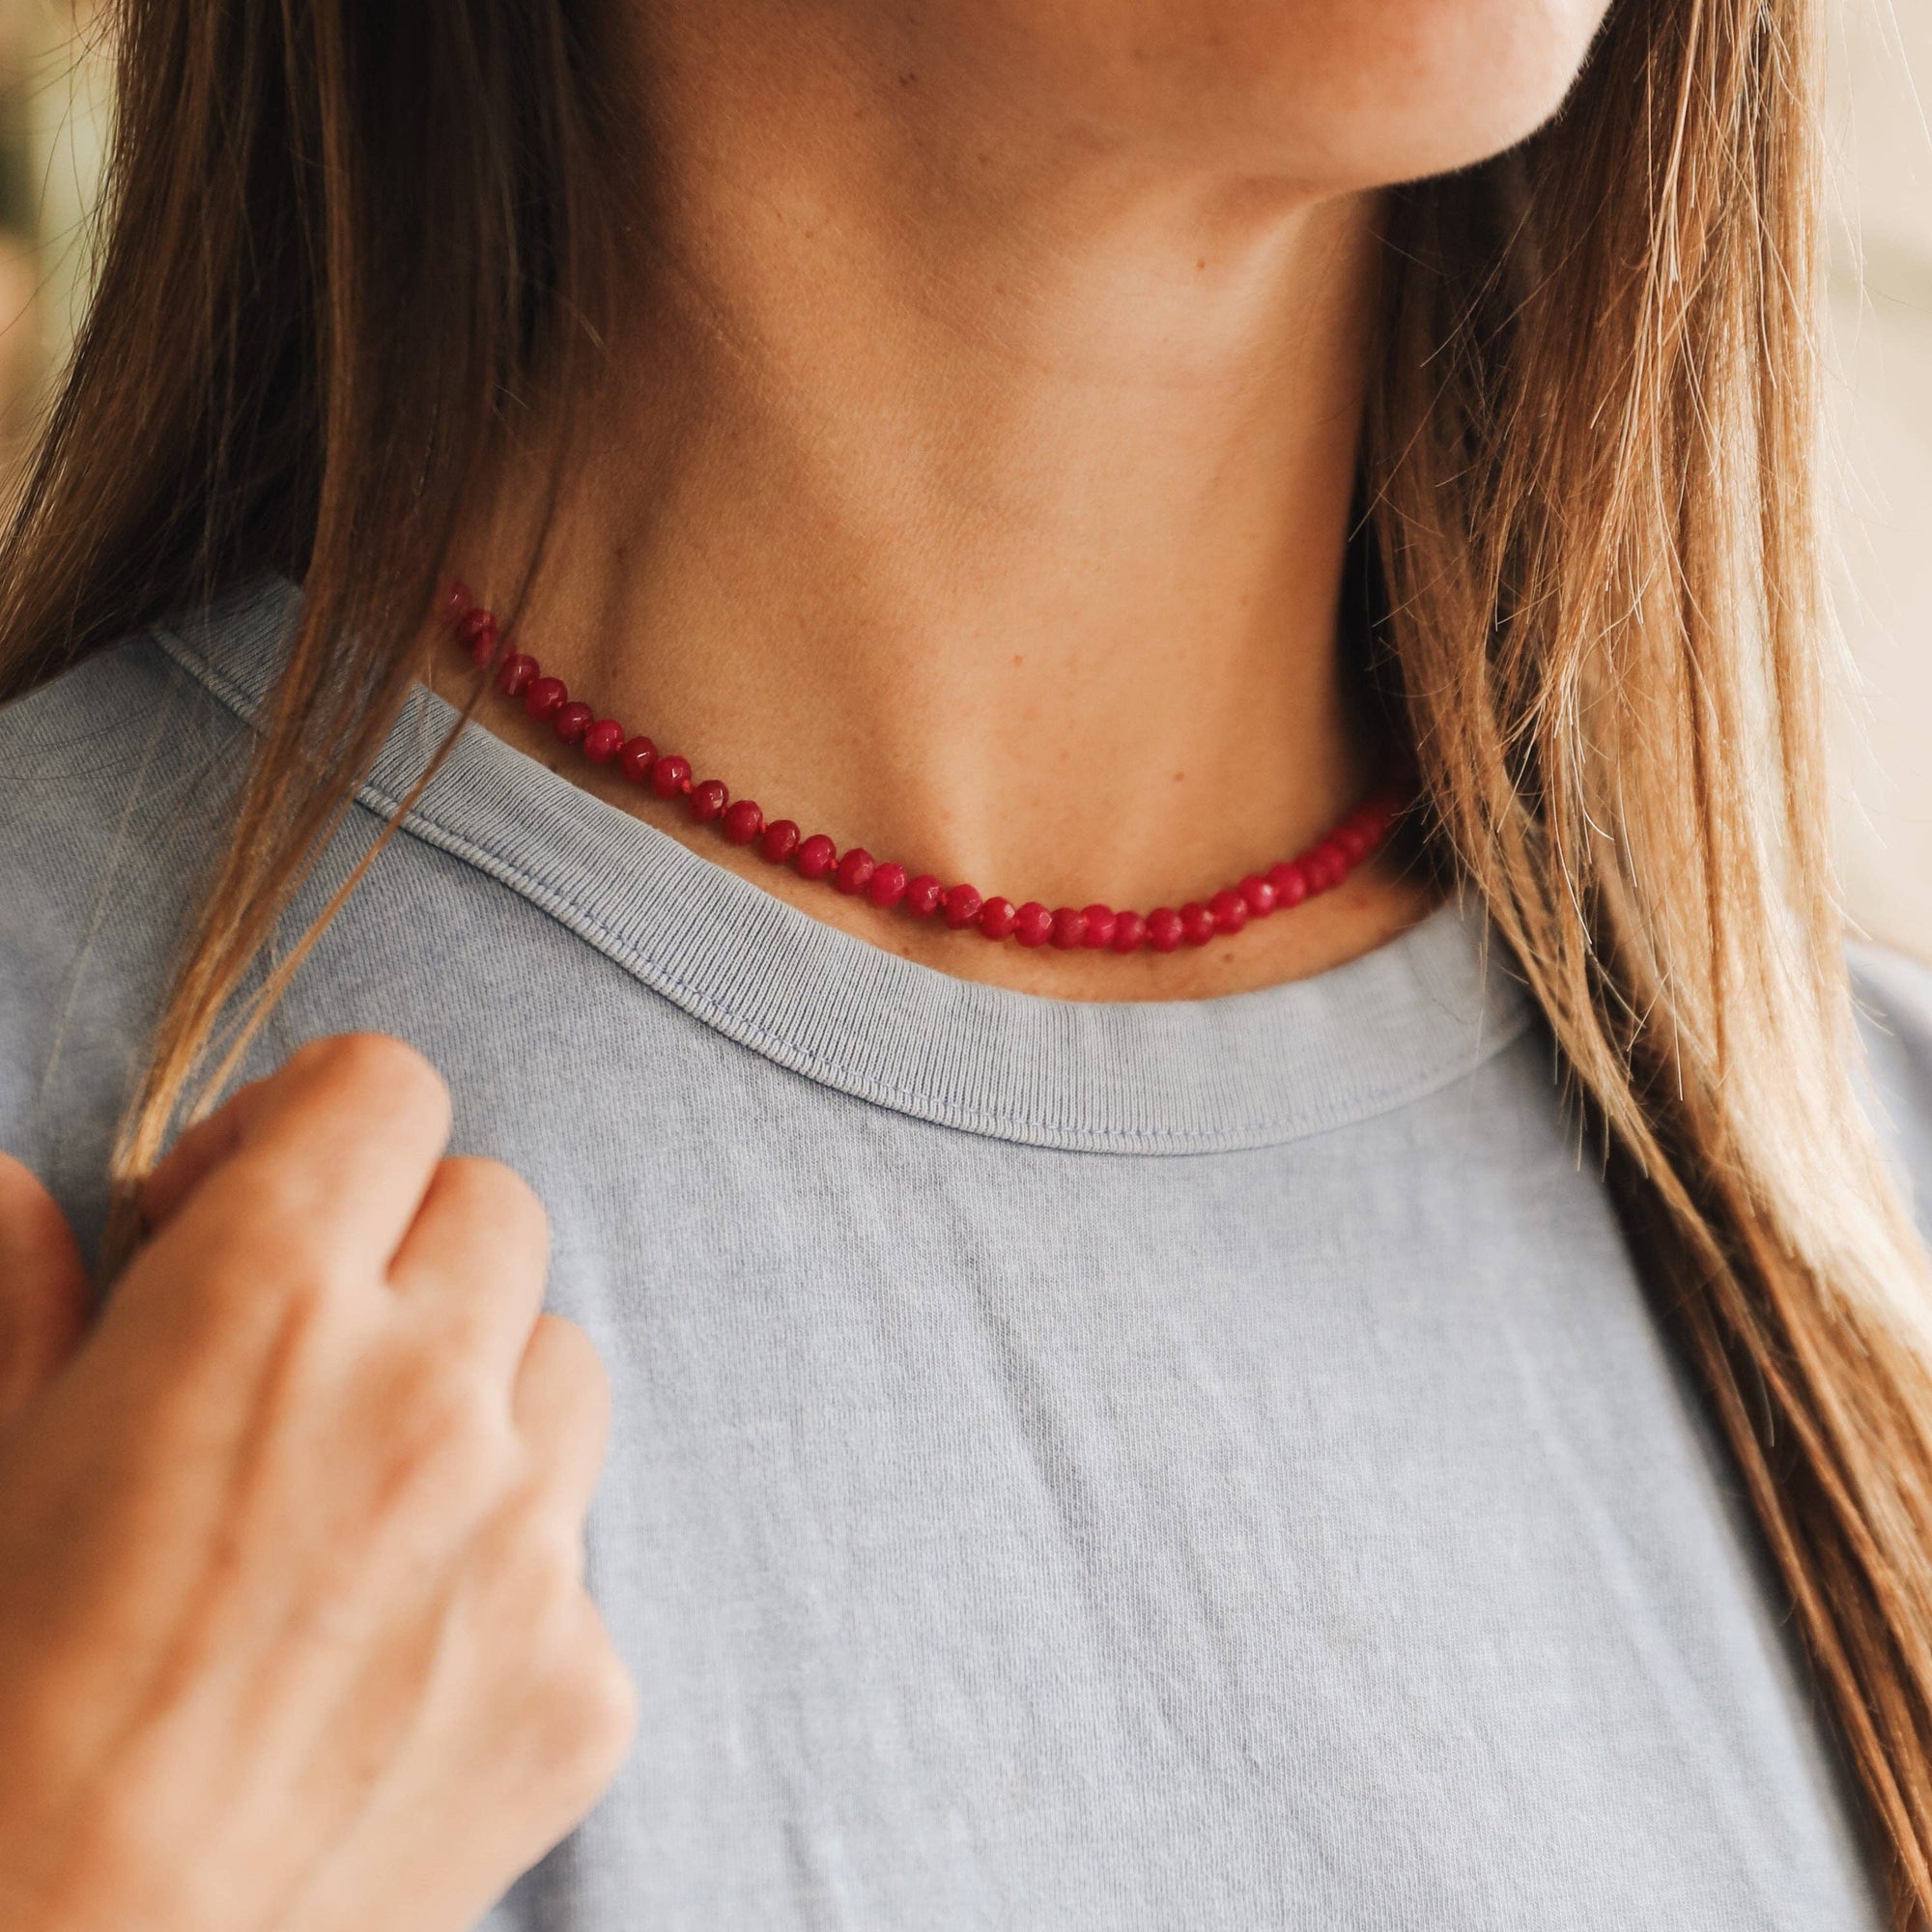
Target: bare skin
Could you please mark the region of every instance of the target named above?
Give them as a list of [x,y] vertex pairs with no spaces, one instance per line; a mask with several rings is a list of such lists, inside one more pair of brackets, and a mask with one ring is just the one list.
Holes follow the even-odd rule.
[[[615,353],[549,560],[522,626],[548,668],[804,828],[1021,902],[1178,905],[1284,857],[1327,830],[1367,789],[1376,749],[1353,724],[1334,639],[1373,298],[1372,198],[1298,207],[1288,194],[1094,184],[1082,168],[1012,189],[1037,201],[1011,227],[1064,233],[1021,254],[1003,213],[916,223],[881,204],[910,166],[899,144],[874,136],[825,156],[825,180],[800,184],[787,146],[783,185],[759,176],[760,153],[681,126],[682,144],[730,157],[695,176],[652,236],[627,315],[649,347]],[[677,810],[598,779],[507,703],[486,710],[487,726],[818,916],[940,970],[1078,1000],[1193,998],[1311,974],[1381,943],[1425,909],[1420,890],[1384,868],[1334,898],[1197,952],[1131,957],[1022,950],[854,906],[695,831]],[[473,539],[463,568],[480,592],[515,546]],[[687,115],[752,115],[747,104],[679,94]],[[1076,230],[1076,200],[1116,201],[1093,234]],[[916,118],[894,130],[937,145],[936,128]],[[916,248],[888,254],[886,236],[917,235]],[[441,688],[454,696],[463,671],[443,662]]]
[[[1366,7],[818,5],[725,0],[716,7],[644,6],[628,13],[641,151],[622,297],[601,393],[585,401],[550,551],[521,625],[534,651],[602,710],[636,722],[771,813],[1018,902],[1151,907],[1200,897],[1320,836],[1363,793],[1379,753],[1344,689],[1335,627],[1373,328],[1379,184],[1542,119],[1573,73],[1602,5],[1376,0]],[[824,920],[946,972],[1084,1001],[1200,998],[1316,973],[1381,944],[1427,909],[1424,890],[1390,867],[1236,938],[1167,957],[1031,952],[877,913],[731,850],[670,808],[606,781],[501,700],[485,708],[486,726]],[[548,444],[536,429],[531,461],[459,549],[465,580],[498,601],[514,576]],[[442,662],[436,682],[457,696],[464,669]]]

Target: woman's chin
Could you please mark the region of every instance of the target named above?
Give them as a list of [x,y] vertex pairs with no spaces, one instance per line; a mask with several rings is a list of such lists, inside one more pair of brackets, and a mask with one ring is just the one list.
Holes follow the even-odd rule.
[[1003,17],[1001,34],[989,37],[983,8],[937,31],[1001,46],[1005,74],[1036,73],[1042,112],[1067,108],[1121,148],[1141,141],[1207,169],[1344,192],[1446,173],[1492,157],[1524,139],[1557,113],[1587,61],[1608,0],[1150,0],[1115,8],[1037,9],[1029,0],[1023,16]]

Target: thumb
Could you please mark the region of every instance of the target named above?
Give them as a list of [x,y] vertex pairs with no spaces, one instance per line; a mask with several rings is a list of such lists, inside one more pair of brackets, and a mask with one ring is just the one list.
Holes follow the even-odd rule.
[[41,1181],[20,1161],[0,1153],[0,1428],[14,1420],[53,1378],[83,1336],[90,1310],[90,1289],[80,1252],[64,1214]]

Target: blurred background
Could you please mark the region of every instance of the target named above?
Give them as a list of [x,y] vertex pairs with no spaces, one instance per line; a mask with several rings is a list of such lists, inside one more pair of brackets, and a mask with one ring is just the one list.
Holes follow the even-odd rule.
[[[1852,916],[1868,934],[1932,959],[1932,0],[1827,0],[1833,5],[1832,126],[1833,176],[1830,292],[1833,559],[1838,612],[1858,674],[1839,726],[1838,827],[1846,895]],[[0,478],[14,462],[70,337],[88,281],[85,224],[108,130],[109,63],[94,0],[0,0]]]
[[1841,724],[1839,838],[1846,895],[1852,914],[1874,935],[1932,960],[1932,0],[1836,0],[1832,133],[1834,168],[1830,296],[1837,605],[1861,685]]

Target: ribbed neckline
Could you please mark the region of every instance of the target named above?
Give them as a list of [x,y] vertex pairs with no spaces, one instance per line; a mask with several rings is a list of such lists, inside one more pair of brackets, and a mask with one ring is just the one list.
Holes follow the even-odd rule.
[[[465,861],[548,913],[652,989],[722,1034],[804,1077],[909,1116],[976,1134],[1060,1150],[1155,1154],[1255,1149],[1322,1132],[1396,1108],[1459,1079],[1512,1041],[1531,1019],[1530,1004],[1478,914],[1447,904],[1383,948],[1311,979],[1204,1000],[1106,1004],[1057,1000],[964,980],[899,957],[815,920],[565,779],[472,723],[404,823],[409,834]],[[244,721],[254,721],[269,691],[300,597],[295,584],[270,579],[155,636],[169,656]],[[457,717],[448,703],[418,684],[380,753],[361,802],[387,818]]]

